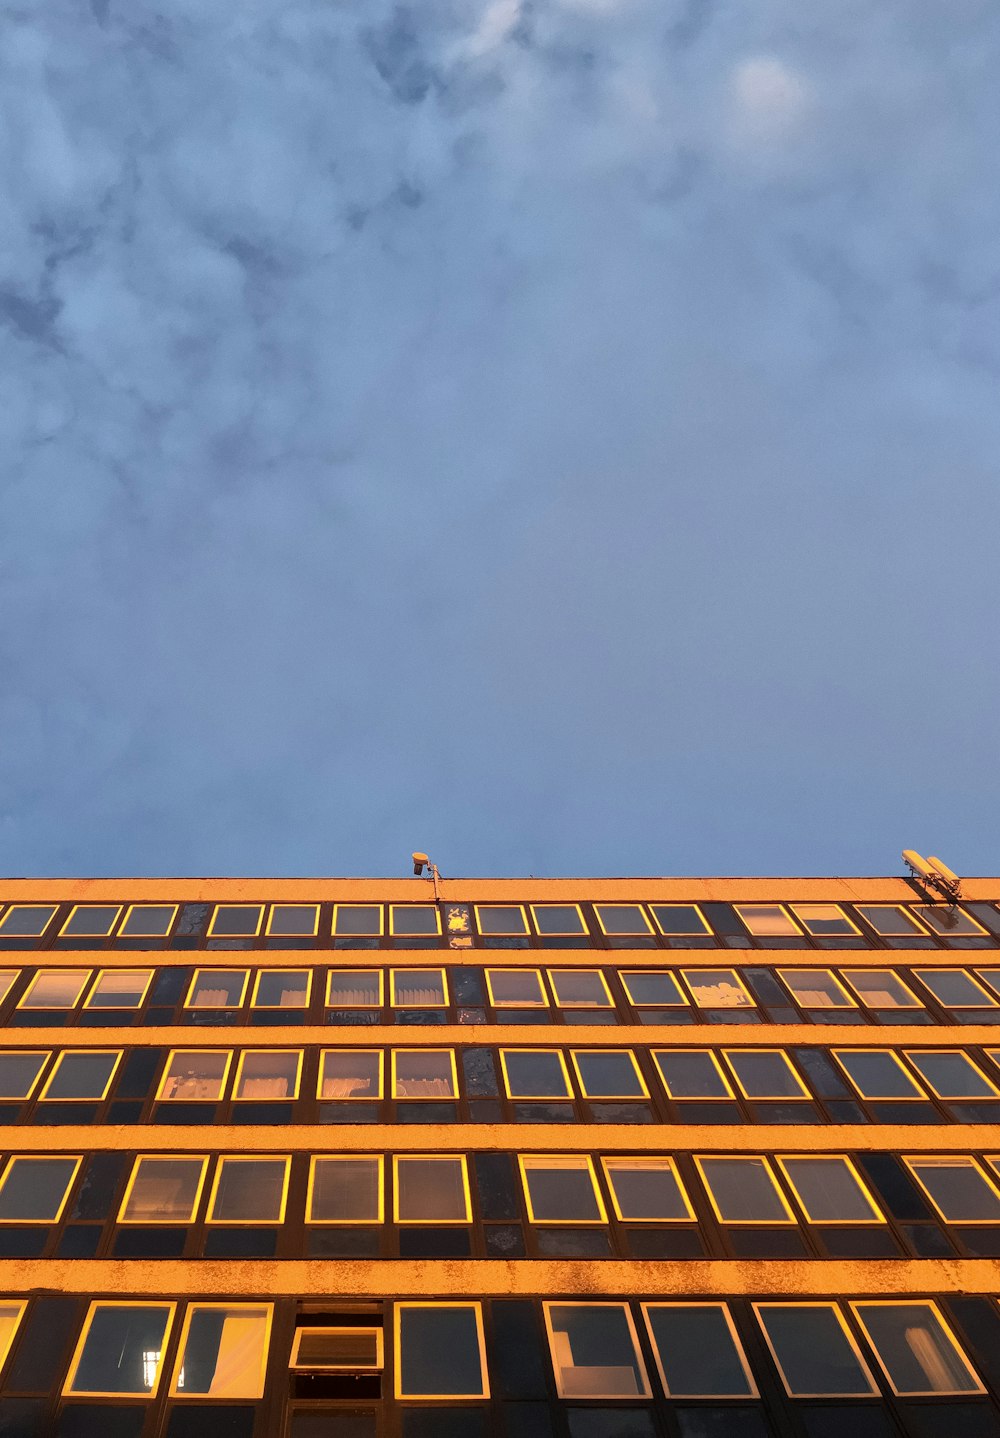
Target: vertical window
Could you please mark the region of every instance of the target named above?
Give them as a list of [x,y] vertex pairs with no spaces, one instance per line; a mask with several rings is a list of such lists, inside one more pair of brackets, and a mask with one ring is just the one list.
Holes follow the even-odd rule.
[[601,1158],[616,1215],[621,1221],[652,1222],[693,1222],[695,1216],[672,1159],[668,1157],[614,1157]]
[[110,935],[121,912],[121,906],[111,905],[75,905],[60,930],[60,937],[87,937],[102,938]]
[[311,987],[311,970],[299,970],[269,969],[260,971],[257,975],[251,1002],[253,1008],[264,1009],[288,1008],[301,1009],[308,1007]]
[[702,1099],[732,1099],[734,1095],[714,1053],[709,1050],[674,1049],[654,1051],[653,1056],[669,1098],[677,1100]]
[[395,1352],[395,1393],[397,1398],[486,1398],[490,1397],[481,1306],[480,1302],[426,1303],[406,1303],[395,1304],[394,1348]]
[[572,1050],[572,1057],[583,1095],[589,1099],[619,1099],[648,1098],[648,1091],[631,1050],[603,1049]]
[[586,1155],[520,1155],[519,1162],[529,1219],[535,1223],[607,1223],[607,1214],[597,1184],[591,1158]]
[[394,1220],[398,1223],[430,1224],[471,1222],[471,1208],[465,1155],[397,1155],[393,1160],[394,1180]]
[[579,906],[574,904],[568,905],[532,905],[531,910],[538,933],[543,937],[559,937],[585,935],[589,932]]
[[540,971],[536,969],[489,969],[485,972],[490,1002],[493,1007],[548,1007],[548,999],[544,989]]
[[544,1302],[543,1307],[558,1395],[562,1398],[630,1398],[650,1396],[650,1389],[631,1313],[627,1304],[602,1302],[572,1303]]
[[416,936],[437,935],[441,933],[440,913],[436,905],[411,905],[390,905],[390,934],[394,936]]
[[449,1099],[457,1097],[457,1080],[454,1051],[446,1049],[397,1049],[392,1052],[393,1098]]
[[903,1160],[944,1220],[950,1223],[1000,1223],[1000,1191],[970,1156],[921,1156],[907,1157]]
[[799,1005],[805,1009],[832,1008],[856,1008],[855,1001],[831,971],[822,969],[781,969],[777,973]]
[[745,1097],[752,1099],[779,1099],[786,1098],[801,1099],[811,1097],[784,1051],[779,1049],[744,1050],[724,1050],[724,1054]]
[[392,969],[391,976],[392,1006],[398,1008],[417,1008],[446,1007],[448,1003],[447,981],[444,970],[439,968],[422,969]]
[[27,1300],[0,1302],[0,1371],[3,1368],[27,1306]]
[[40,970],[32,980],[18,1004],[19,1009],[69,1009],[77,1003],[91,977],[91,970]]
[[513,1099],[567,1099],[573,1096],[563,1054],[559,1050],[501,1049],[500,1056],[505,1086],[508,1096]]
[[339,937],[380,937],[384,931],[384,914],[381,905],[345,905],[339,904],[334,906],[333,919],[333,934]]
[[989,1008],[997,1006],[997,1000],[968,973],[961,969],[915,969],[915,974],[943,1007],[951,1009]]
[[906,1056],[938,1097],[942,1099],[995,1099],[1000,1096],[995,1086],[964,1052],[956,1050],[905,1050]]
[[962,1353],[935,1303],[928,1301],[902,1302],[865,1301],[850,1304],[895,1393],[900,1396],[981,1393],[985,1390]]
[[762,1157],[740,1156],[698,1156],[695,1160],[718,1220],[722,1223],[739,1224],[792,1224],[795,1220],[785,1199],[778,1186],[768,1160]]
[[836,1049],[833,1054],[861,1096],[866,1099],[887,1100],[910,1100],[923,1099],[925,1095],[894,1053],[887,1049]]
[[12,905],[0,921],[0,939],[41,938],[57,910],[57,906]]
[[271,937],[312,937],[318,935],[319,915],[319,905],[296,905],[280,904],[271,906],[266,929],[266,934]]
[[837,904],[796,904],[791,906],[792,913],[808,934],[815,937],[859,936],[860,930]]
[[179,1352],[170,1389],[171,1395],[181,1398],[205,1397],[227,1399],[257,1399],[263,1397],[266,1365],[273,1310],[271,1303],[251,1304],[199,1303],[189,1305],[180,1337]]
[[209,1204],[208,1222],[235,1224],[280,1224],[284,1222],[290,1160],[286,1157],[260,1157],[226,1156],[219,1159]]
[[86,1000],[85,1007],[91,1009],[96,1008],[139,1009],[144,1001],[154,972],[150,969],[129,969],[125,970],[101,970]]
[[351,970],[332,970],[328,977],[326,1006],[337,1008],[381,1008],[383,1004],[383,975],[381,970]]
[[727,1306],[722,1303],[643,1303],[641,1308],[665,1393],[672,1398],[734,1398],[758,1396],[757,1389]]
[[20,971],[16,969],[10,970],[0,970],[0,1003],[6,998],[18,976]]
[[207,1155],[143,1155],[136,1158],[118,1217],[119,1223],[158,1224],[193,1223],[203,1186],[208,1160]]
[[15,1156],[10,1158],[0,1180],[0,1223],[55,1223],[59,1221],[82,1160],[79,1156],[53,1157]]
[[106,1097],[122,1055],[121,1050],[108,1051],[92,1050],[70,1051],[59,1054],[40,1097],[49,1100],[102,1100]]
[[529,932],[524,909],[519,906],[482,906],[476,905],[475,910],[480,933],[485,936],[524,936]]
[[548,969],[548,977],[557,1005],[564,1008],[587,1007],[613,1007],[612,999],[603,975],[600,970],[572,969]]
[[324,1050],[321,1054],[318,1098],[325,1100],[376,1100],[382,1098],[383,1055],[381,1050]]
[[43,1068],[49,1056],[49,1051],[9,1051],[0,1053],[0,1099],[5,1100],[27,1099],[33,1092]]
[[692,994],[695,1004],[703,1008],[754,1008],[755,1002],[734,969],[706,969],[682,969],[683,977]]
[[809,1222],[847,1224],[885,1222],[883,1217],[849,1158],[843,1155],[779,1155],[776,1161],[790,1184]]
[[264,909],[264,905],[216,905],[208,930],[208,938],[253,938],[258,936],[261,929]]
[[793,1397],[861,1397],[877,1394],[877,1388],[871,1373],[837,1306],[832,1303],[757,1303],[753,1306],[786,1391]]
[[302,1064],[302,1052],[297,1050],[247,1050],[240,1055],[233,1092],[233,1100],[280,1100],[297,1098]]
[[798,936],[801,931],[782,904],[745,904],[733,906],[750,933],[756,937],[781,937]]
[[160,905],[132,904],[128,909],[123,923],[118,933],[118,938],[162,938],[168,934],[177,912],[177,905]]
[[594,908],[601,930],[605,935],[612,936],[647,935],[652,933],[653,929],[642,907],[636,904],[595,904]]
[[662,1007],[685,1006],[689,1003],[682,991],[674,974],[668,971],[639,970],[635,971],[619,971],[619,976],[631,1005],[638,1007]]
[[249,979],[249,969],[197,969],[194,975],[186,1002],[186,1008],[239,1008],[244,1000]]
[[695,905],[653,905],[649,906],[661,934],[671,939],[711,937],[711,930],[699,907]]
[[172,1050],[169,1056],[157,1095],[158,1101],[219,1101],[222,1097],[232,1058],[231,1050]]
[[842,976],[856,993],[863,1004],[872,1009],[913,1008],[924,1008],[923,1004],[895,972],[888,969],[843,969]]
[[375,1223],[382,1224],[384,1216],[383,1160],[381,1156],[351,1155],[312,1157],[306,1206],[307,1222],[349,1225]]
[[163,1356],[176,1307],[174,1302],[154,1303],[103,1300],[91,1303],[63,1391],[67,1395],[153,1397],[159,1382]]
[[909,909],[888,905],[855,905],[856,909],[876,933],[883,937],[909,937],[926,935],[927,931],[917,920]]

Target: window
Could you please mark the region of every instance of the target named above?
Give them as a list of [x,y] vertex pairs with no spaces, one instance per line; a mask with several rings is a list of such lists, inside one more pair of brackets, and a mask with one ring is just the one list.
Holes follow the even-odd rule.
[[233,1092],[233,1100],[277,1100],[297,1098],[302,1064],[302,1052],[295,1050],[247,1050],[240,1055]]
[[0,1223],[57,1223],[60,1217],[82,1161],[79,1156],[53,1157],[15,1156],[10,1158],[0,1180]]
[[57,970],[40,970],[32,980],[18,1005],[18,1009],[69,1009],[77,1003],[91,977],[91,970]]
[[831,971],[822,969],[780,969],[778,974],[796,1001],[804,1008],[847,1008],[856,1007],[855,1001]]
[[0,970],[0,1003],[6,998],[18,976],[20,971],[15,969],[10,970]]
[[636,904],[596,904],[594,907],[602,933],[612,936],[647,935],[654,931],[641,906]]
[[289,905],[273,905],[270,911],[266,931],[267,936],[292,937],[313,937],[318,934],[319,918],[319,905]]
[[186,1008],[239,1008],[244,1000],[249,978],[249,969],[197,969],[193,978],[186,1002]]
[[548,1000],[543,985],[540,971],[536,969],[489,969],[485,971],[490,1002],[493,1007],[548,1007]]
[[843,977],[857,994],[862,1003],[873,1009],[912,1008],[923,1008],[921,1001],[893,971],[888,969],[846,969],[841,971]]
[[654,1051],[653,1056],[668,1096],[672,1099],[733,1099],[733,1094],[714,1053],[708,1050],[693,1050],[677,1049]]
[[631,1050],[605,1049],[572,1050],[572,1057],[583,1095],[590,1099],[617,1099],[648,1098],[648,1091]]
[[174,1050],[170,1052],[157,1095],[158,1101],[218,1101],[222,1097],[233,1053],[228,1050],[200,1050]]
[[980,968],[975,971],[979,978],[989,984],[991,988],[1000,993],[1000,969],[992,968]]
[[12,905],[7,911],[0,923],[0,939],[41,938],[57,910],[57,906]]
[[471,1208],[465,1155],[449,1155],[441,1156],[421,1154],[396,1156],[393,1160],[394,1178],[394,1220],[399,1223],[431,1224],[471,1222]]
[[27,1307],[27,1300],[0,1302],[0,1371],[2,1369],[12,1345],[22,1318]]
[[447,981],[443,968],[423,969],[392,969],[391,976],[392,1005],[397,1008],[418,1008],[445,1007],[448,1003]]
[[134,904],[128,908],[124,921],[118,933],[118,938],[157,938],[164,937],[168,934],[177,912],[177,905],[156,905]]
[[856,909],[878,935],[885,937],[912,937],[918,935],[924,936],[927,931],[913,916],[910,910],[898,906],[886,905],[855,905]]
[[155,1224],[188,1223],[193,1222],[203,1186],[208,1160],[205,1155],[144,1155],[136,1158],[118,1217],[119,1223]]
[[438,935],[441,931],[440,913],[436,905],[390,905],[390,934],[396,936],[413,936]]
[[936,904],[932,905],[917,905],[915,911],[922,921],[935,933],[945,938],[959,936],[963,937],[982,936],[988,932],[963,910],[953,905]]
[[328,978],[326,1002],[328,1007],[345,1008],[381,1008],[383,1004],[383,975],[381,970],[352,970],[331,971]]
[[856,936],[860,934],[860,930],[837,904],[795,904],[791,906],[792,912],[808,934],[815,937]]
[[758,1391],[726,1304],[724,1303],[642,1303],[641,1308],[665,1394],[672,1398],[733,1398],[758,1396]]
[[121,906],[112,905],[89,906],[74,906],[60,930],[60,937],[89,937],[102,938],[110,935],[121,912]]
[[337,1156],[312,1157],[306,1206],[307,1222],[349,1225],[371,1223],[382,1223],[384,1219],[383,1160],[381,1156]]
[[810,1098],[809,1093],[784,1052],[778,1049],[766,1050],[724,1050],[724,1054],[745,1097],[755,1099]]
[[573,1096],[563,1053],[558,1050],[500,1049],[500,1056],[505,1086],[508,1096],[513,1099],[565,1099]]
[[695,1160],[718,1220],[723,1223],[793,1224],[794,1217],[778,1186],[768,1160],[762,1157],[738,1157],[700,1156]]
[[296,1008],[300,1009],[308,1007],[311,987],[311,971],[305,970],[268,969],[259,971],[256,979],[251,1002],[255,1009]]
[[923,1099],[925,1095],[892,1051],[876,1049],[836,1050],[832,1052],[863,1099],[908,1100]]
[[227,1156],[219,1159],[209,1204],[208,1223],[279,1224],[284,1223],[290,1159],[286,1157],[243,1157]]
[[755,1002],[734,969],[701,969],[695,970],[683,969],[682,973],[696,1004],[704,1008],[755,1008]]
[[91,1304],[70,1367],[64,1390],[65,1395],[114,1396],[129,1395],[153,1397],[159,1382],[163,1355],[176,1308],[174,1302],[154,1303],[102,1300]]
[[381,1370],[384,1364],[382,1328],[373,1327],[316,1327],[299,1327],[295,1332],[289,1366],[293,1370],[316,1372],[349,1372],[354,1373]]
[[257,1399],[263,1396],[265,1374],[273,1310],[272,1304],[234,1304],[197,1302],[189,1305],[180,1337],[179,1351],[170,1392],[175,1398],[204,1397],[226,1399]]
[[964,1052],[947,1050],[905,1051],[906,1056],[938,1097],[942,1099],[997,1099],[1000,1094],[992,1083]]
[[333,932],[335,936],[366,937],[380,937],[384,931],[384,914],[381,905],[338,905],[334,905],[333,920]]
[[619,976],[631,1005],[638,1007],[652,1006],[659,1007],[685,1006],[688,1002],[680,987],[674,974],[668,971],[640,970],[636,971],[619,971]]
[[797,936],[801,932],[798,926],[791,918],[784,906],[779,904],[751,904],[747,905],[734,905],[736,911],[751,934],[757,937],[780,937]]
[[59,1054],[41,1095],[41,1099],[78,1101],[91,1100],[102,1100],[106,1097],[122,1055],[120,1050],[109,1051],[93,1050],[70,1051]]
[[669,938],[702,937],[711,936],[711,930],[699,907],[695,905],[654,905],[650,906],[653,915],[661,934]]
[[997,1001],[968,973],[961,969],[915,970],[916,975],[943,1007],[952,1009],[987,1008],[997,1006]]
[[138,1009],[144,1001],[152,979],[153,971],[149,969],[133,969],[129,970],[101,970],[87,998],[85,1007],[89,1009],[99,1008]]
[[534,1223],[607,1223],[607,1213],[597,1185],[592,1160],[587,1155],[522,1156],[518,1158],[529,1218]]
[[457,1080],[454,1051],[446,1049],[397,1049],[392,1052],[393,1097],[397,1099],[417,1098],[426,1099],[448,1099],[457,1097]]
[[883,1217],[849,1158],[843,1155],[825,1155],[779,1155],[776,1161],[790,1184],[809,1222],[847,1224],[884,1222]]
[[650,1396],[650,1387],[640,1353],[636,1331],[629,1307],[624,1303],[568,1303],[544,1302],[543,1309],[558,1395],[562,1398],[630,1398]]
[[32,1094],[44,1066],[49,1056],[49,1051],[9,1051],[0,1053],[0,1099],[5,1100],[27,1099]]
[[807,1303],[754,1303],[753,1307],[786,1390],[793,1397],[835,1397],[872,1396],[878,1391],[872,1375],[837,1306],[833,1303],[811,1302]]
[[261,929],[264,909],[262,905],[216,905],[208,930],[208,938],[253,938],[259,935]]
[[614,1157],[601,1158],[616,1215],[621,1221],[654,1222],[676,1222],[693,1221],[695,1217],[673,1161],[670,1157]]
[[1000,1223],[1000,1191],[969,1155],[907,1157],[903,1160],[944,1220],[950,1223]]
[[539,935],[543,937],[553,936],[558,937],[566,936],[585,935],[589,932],[579,905],[531,905],[531,911]]
[[573,969],[548,969],[548,976],[557,1005],[564,1008],[585,1007],[613,1007],[612,999],[603,975],[599,970]]
[[396,1303],[394,1338],[395,1362],[395,1393],[397,1398],[489,1398],[490,1392],[488,1380],[481,1304],[477,1302],[431,1303]]
[[851,1305],[895,1393],[900,1396],[953,1393],[984,1393],[985,1389],[973,1372],[941,1315],[936,1303],[927,1301],[905,1302],[862,1301]]
[[326,1100],[377,1100],[382,1098],[383,1055],[381,1050],[325,1050],[321,1052],[318,1098]]
[[529,932],[525,913],[521,906],[476,906],[475,910],[480,933],[485,936],[523,936]]

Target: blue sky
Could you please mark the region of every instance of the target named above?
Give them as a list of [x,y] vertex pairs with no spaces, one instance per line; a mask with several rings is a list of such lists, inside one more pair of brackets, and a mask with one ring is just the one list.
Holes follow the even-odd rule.
[[986,0],[418,0],[89,0],[30,0],[5,14],[0,80],[0,871],[10,874],[402,874],[416,846],[453,874],[897,872],[903,845],[939,854],[961,873],[998,872],[1000,520],[1000,8]]

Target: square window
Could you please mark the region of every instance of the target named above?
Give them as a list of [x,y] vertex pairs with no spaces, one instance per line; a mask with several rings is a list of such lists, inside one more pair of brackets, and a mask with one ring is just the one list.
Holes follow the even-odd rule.
[[390,934],[394,936],[414,936],[437,935],[441,933],[441,925],[440,912],[436,905],[411,905],[390,905]]
[[925,1095],[894,1053],[886,1049],[835,1049],[833,1054],[861,1096],[867,1099],[890,1100],[910,1100],[923,1099]]
[[25,938],[41,938],[57,910],[57,906],[47,906],[19,905],[15,904],[10,907],[0,922],[0,938],[6,939]]
[[5,1100],[27,1099],[33,1092],[43,1068],[50,1055],[50,1051],[9,1051],[0,1053],[0,1099]]
[[529,1219],[535,1223],[553,1222],[563,1224],[592,1223],[607,1223],[607,1214],[597,1184],[590,1156],[562,1155],[519,1155],[519,1163]]
[[106,937],[110,935],[122,910],[121,906],[113,905],[75,905],[60,930],[60,937]]
[[573,1097],[564,1057],[560,1050],[500,1049],[500,1056],[506,1092],[511,1099],[567,1099]]
[[548,969],[548,977],[558,1007],[613,1007],[613,1002],[604,977],[600,970],[576,969]]
[[615,1099],[648,1098],[648,1091],[631,1050],[605,1049],[572,1050],[572,1057],[583,1095],[589,1099]]
[[165,937],[169,932],[177,912],[177,905],[164,905],[132,904],[128,909],[123,923],[118,933],[118,938],[130,938],[147,937],[154,938]]
[[259,1399],[264,1395],[264,1383],[273,1311],[271,1303],[246,1304],[206,1303],[198,1302],[189,1305],[182,1330],[170,1393],[176,1398]]
[[258,936],[261,929],[264,909],[264,905],[216,905],[208,931],[208,938],[252,938]]
[[490,1003],[494,1007],[548,1007],[548,1000],[543,985],[540,971],[536,969],[489,969],[485,970]]
[[792,919],[783,905],[777,904],[746,904],[733,906],[751,935],[758,937],[778,937],[797,936],[801,932],[798,926]]
[[924,935],[928,932],[913,915],[912,910],[892,905],[855,905],[857,911],[877,934],[883,937],[912,937],[916,935]]
[[994,1085],[963,1051],[956,1050],[905,1050],[906,1056],[935,1094],[942,1099],[993,1099],[1000,1097],[1000,1093]]
[[398,1008],[419,1008],[446,1007],[448,1003],[447,981],[444,970],[439,968],[421,969],[391,969],[392,1006]]
[[654,1051],[653,1056],[668,1096],[674,1100],[701,1099],[732,1099],[734,1095],[714,1053],[709,1050],[693,1050],[678,1049]]
[[70,1009],[78,1002],[93,973],[90,969],[57,969],[53,970],[40,970],[31,981],[28,988],[18,1004],[18,1009]]
[[662,1007],[685,1006],[689,1003],[682,991],[674,974],[668,971],[637,970],[633,971],[619,971],[619,976],[631,1005],[638,1007]]
[[539,936],[550,937],[585,935],[589,932],[585,923],[581,909],[577,904],[569,905],[531,905],[531,911]]
[[338,1049],[334,1050],[323,1050],[321,1054],[318,1096],[321,1100],[377,1100],[382,1098],[383,1055],[381,1050]]
[[383,1330],[379,1327],[310,1327],[299,1327],[295,1333],[289,1367],[293,1370],[313,1372],[346,1372],[357,1373],[381,1370],[384,1364],[383,1347]]
[[396,1303],[394,1317],[395,1394],[397,1398],[486,1398],[490,1397],[481,1304],[477,1302],[461,1303]]
[[206,1155],[143,1155],[136,1158],[118,1217],[118,1223],[153,1224],[184,1224],[193,1222],[204,1182],[208,1160]]
[[75,1101],[102,1100],[106,1097],[122,1055],[121,1051],[82,1050],[78,1051],[68,1050],[59,1054],[41,1095],[41,1099]]
[[850,1304],[895,1393],[900,1396],[943,1394],[985,1393],[985,1389],[973,1372],[935,1303],[927,1301],[904,1302],[863,1301]]
[[895,972],[888,969],[843,969],[842,976],[856,993],[863,1004],[872,1009],[911,1008],[924,1008],[923,1004]]
[[727,1306],[721,1303],[643,1303],[641,1307],[664,1390],[669,1398],[737,1398],[758,1396],[757,1389]]
[[312,1157],[306,1208],[307,1222],[344,1225],[383,1223],[384,1216],[383,1160],[381,1156],[336,1156]]
[[328,978],[326,1006],[337,1008],[381,1008],[383,1004],[383,975],[381,970],[368,970],[352,969],[330,971]]
[[319,919],[319,905],[305,905],[279,904],[271,906],[266,931],[267,935],[273,937],[312,937],[318,935]]
[[527,919],[523,908],[519,906],[477,906],[475,910],[480,933],[485,936],[519,936],[529,934]]
[[152,969],[128,969],[124,970],[101,970],[86,1000],[85,1007],[89,1009],[139,1009],[143,1004],[153,976]]
[[923,1189],[942,1218],[949,1223],[991,1224],[1000,1222],[1000,1191],[969,1155],[917,1156],[903,1158],[904,1162]]
[[784,1051],[777,1049],[745,1050],[724,1050],[724,1054],[744,1096],[751,1099],[809,1099],[810,1095]]
[[613,1399],[650,1397],[650,1390],[630,1309],[627,1304],[598,1302],[578,1303],[544,1302],[543,1307],[558,1395],[562,1398],[592,1398]]
[[650,907],[661,934],[669,938],[710,936],[712,932],[699,907],[695,905],[654,905]]
[[78,1156],[56,1157],[14,1156],[9,1161],[0,1180],[0,1223],[51,1224],[58,1222],[82,1161]]
[[398,1223],[430,1224],[471,1222],[471,1208],[465,1155],[440,1156],[421,1154],[395,1156],[393,1160],[394,1180],[394,1220]]
[[303,1009],[308,1007],[311,987],[311,970],[270,969],[261,971],[257,974],[251,1002],[253,1008],[272,1009],[284,1008]]
[[937,934],[945,938],[959,936],[966,937],[986,935],[987,931],[963,910],[954,905],[945,904],[917,905],[915,912],[927,927]]
[[997,1006],[997,1000],[968,973],[961,969],[925,969],[914,971],[917,977],[943,1007],[951,1009],[965,1009],[988,1008]]
[[884,1219],[848,1156],[824,1155],[786,1155],[777,1157],[778,1164],[792,1188],[809,1223],[863,1224],[884,1222]]
[[847,936],[856,936],[860,934],[860,930],[839,906],[834,904],[796,904],[791,906],[792,912],[809,935],[816,937]]
[[346,905],[340,904],[334,906],[333,919],[333,935],[338,936],[365,937],[381,937],[384,931],[384,913],[381,905]]
[[101,1301],[91,1303],[63,1391],[67,1395],[153,1397],[159,1383],[162,1361],[176,1307],[175,1303],[145,1303]]
[[617,1219],[628,1222],[694,1222],[695,1216],[672,1159],[668,1157],[614,1157],[601,1158]]
[[211,1050],[171,1050],[157,1094],[158,1101],[219,1101],[222,1097],[232,1058],[231,1050]]
[[397,1099],[452,1099],[457,1097],[457,1079],[454,1052],[449,1049],[397,1049],[392,1052],[393,1097]]
[[209,1204],[208,1223],[213,1224],[280,1224],[284,1222],[290,1160],[286,1157],[259,1157],[227,1156],[219,1159]]
[[284,1100],[297,1098],[302,1064],[302,1052],[297,1050],[247,1050],[240,1055],[233,1092],[234,1100]]
[[652,933],[653,929],[642,907],[636,904],[595,904],[594,908],[603,934],[612,936],[645,935]]
[[692,994],[695,1004],[703,1008],[756,1008],[754,1000],[734,969],[683,969],[682,973],[685,981]]
[[863,1397],[875,1395],[878,1391],[871,1373],[837,1306],[832,1303],[755,1303],[753,1307],[786,1390],[792,1397]]
[[249,969],[197,969],[194,975],[185,1005],[189,1008],[237,1008],[242,1006],[248,985]]
[[695,1161],[707,1190],[716,1216],[720,1223],[741,1224],[794,1224],[794,1217],[776,1181],[768,1160],[762,1157],[696,1156]]
[[778,971],[779,976],[798,1004],[805,1009],[831,1008],[856,1008],[855,1000],[851,997],[835,975],[829,970],[811,969],[782,969]]

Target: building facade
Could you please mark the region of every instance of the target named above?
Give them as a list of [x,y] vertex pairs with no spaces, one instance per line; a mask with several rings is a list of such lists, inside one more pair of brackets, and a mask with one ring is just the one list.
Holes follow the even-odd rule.
[[965,880],[957,903],[911,879],[354,880],[8,880],[0,885],[0,1434],[7,1438],[803,1438],[989,1438],[1000,1421],[1000,879]]

